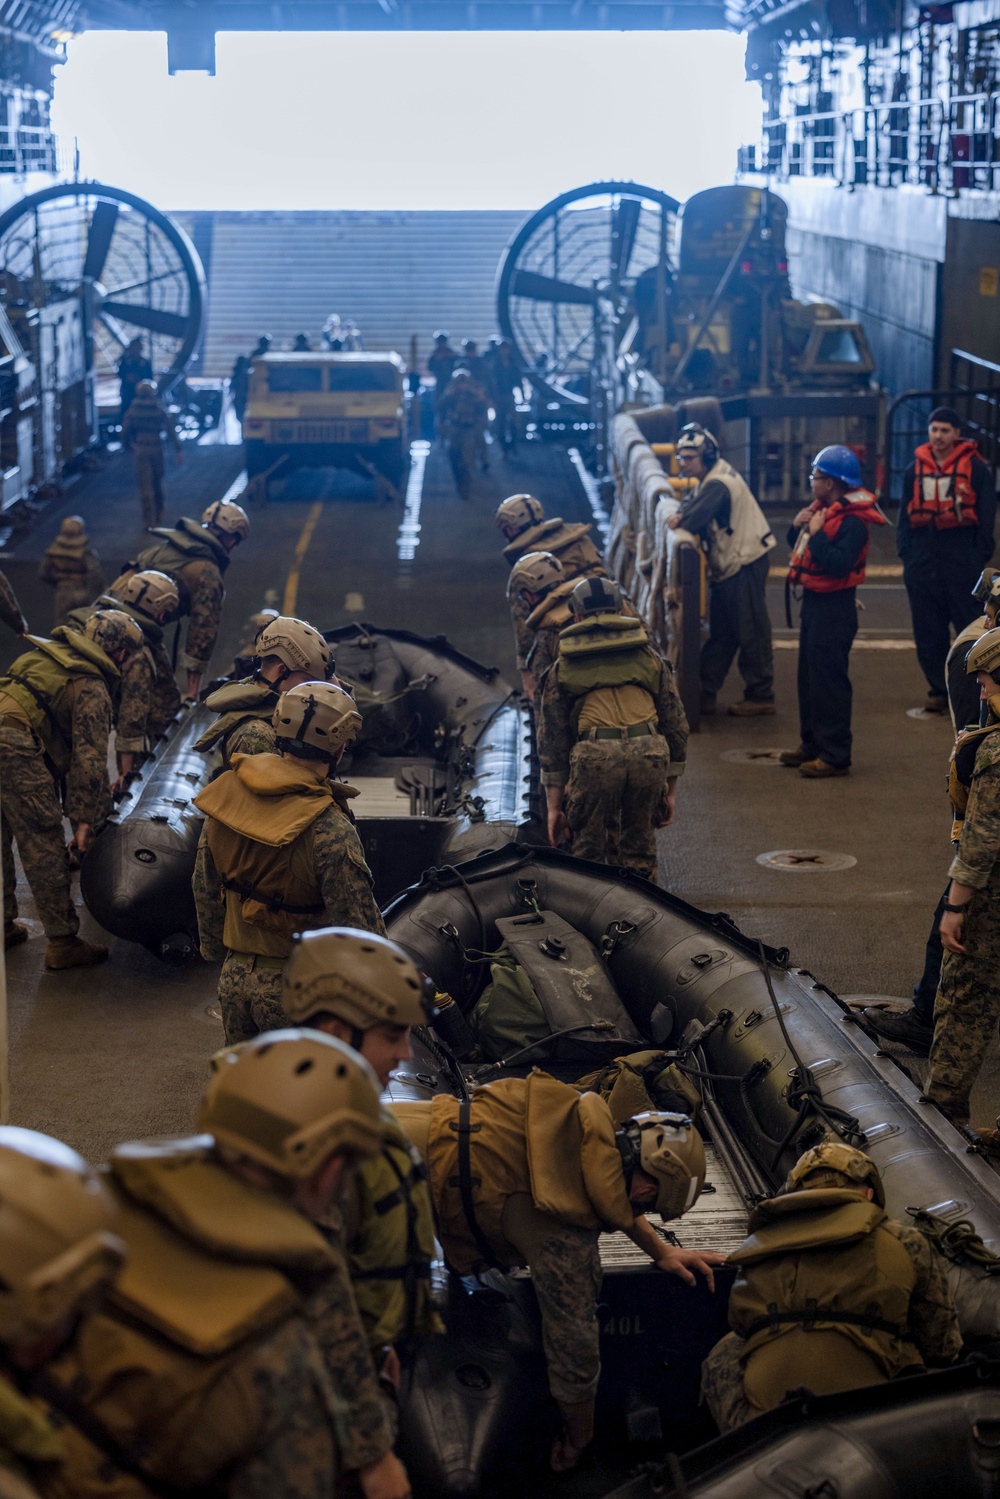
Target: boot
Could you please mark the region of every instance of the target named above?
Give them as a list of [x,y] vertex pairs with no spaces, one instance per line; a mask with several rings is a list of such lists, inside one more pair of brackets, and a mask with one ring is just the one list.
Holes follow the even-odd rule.
[[863,1011],[866,1025],[880,1037],[904,1044],[917,1054],[925,1057],[929,1055],[934,1032],[933,1023],[923,1020],[913,1007],[901,1013],[894,1013],[872,1009]]
[[700,716],[713,716],[716,712],[716,696],[713,694],[705,694],[703,693],[700,700],[699,711]]
[[14,921],[5,927],[4,938],[5,950],[9,950],[29,940],[29,929],[19,922]]
[[810,759],[810,752],[801,744],[798,749],[782,751],[778,758],[781,764],[788,767],[799,768]]
[[992,1161],[1000,1163],[1000,1120],[998,1120],[997,1127],[986,1129],[975,1129],[973,1133],[978,1136],[980,1147],[985,1155]]
[[45,957],[45,968],[50,971],[91,966],[106,960],[110,954],[108,948],[101,944],[94,944],[76,936],[65,936],[49,939]]
[[924,703],[924,710],[928,713],[940,715],[946,714],[949,710],[948,697],[944,694],[929,692]]
[[736,717],[773,716],[776,712],[774,700],[764,701],[745,699],[730,705],[727,714]]
[[799,767],[799,774],[805,778],[816,779],[847,776],[849,772],[849,766],[836,766],[817,758],[804,761]]

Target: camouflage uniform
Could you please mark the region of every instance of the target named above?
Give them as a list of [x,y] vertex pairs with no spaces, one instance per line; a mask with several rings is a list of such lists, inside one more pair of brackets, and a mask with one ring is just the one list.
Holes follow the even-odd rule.
[[270,719],[249,718],[234,729],[226,744],[225,757],[229,762],[235,754],[247,754],[252,755],[275,752],[278,740]]
[[39,580],[55,587],[53,629],[65,624],[71,610],[89,605],[101,591],[104,582],[98,556],[88,544],[82,548],[68,547],[61,537],[57,537],[44,554],[39,569]]
[[173,419],[154,394],[145,396],[141,393],[134,398],[125,413],[121,431],[123,445],[132,448],[143,514],[143,525],[149,527],[157,525],[161,519],[164,497],[163,492],[164,458],[162,438],[164,434],[171,439],[176,452],[181,452],[180,443]]
[[9,929],[18,916],[12,842],[16,840],[22,863],[47,938],[75,936],[80,924],[70,891],[70,872],[63,827],[63,812],[73,822],[96,823],[108,806],[107,752],[111,723],[111,700],[103,680],[86,676],[72,684],[72,756],[61,807],[56,782],[43,757],[42,745],[19,703],[4,694],[0,683],[0,785],[4,788],[1,830],[5,926]]
[[976,756],[969,798],[957,852],[949,872],[951,878],[973,888],[960,938],[966,953],[944,952],[934,1011],[934,1036],[930,1054],[930,1079],[925,1092],[949,1118],[959,1123],[968,1123],[970,1093],[1000,1015],[1000,760],[1000,731],[984,736]]
[[144,755],[162,735],[177,713],[181,700],[174,673],[163,647],[163,628],[140,610],[103,593],[92,606],[72,610],[67,620],[68,627],[82,631],[84,624],[100,609],[114,609],[125,613],[142,628],[145,646],[131,655],[121,669],[121,682],[115,704],[116,752]]
[[316,1340],[324,1357],[337,1393],[337,1434],[341,1465],[350,1472],[368,1466],[386,1455],[393,1443],[393,1430],[361,1318],[357,1310],[346,1261],[338,1254],[340,1267],[309,1300],[307,1310]]
[[[512,568],[521,557],[533,551],[548,551],[557,557],[567,578],[605,575],[605,568],[601,555],[588,534],[591,528],[567,523],[559,516],[528,527],[504,547],[504,556]],[[533,610],[518,593],[512,591],[508,585],[507,598],[513,624],[518,669],[526,668],[535,633],[526,623]]]
[[[203,831],[199,844],[193,882],[202,956],[209,962],[224,959],[218,993],[227,1044],[234,1044],[267,1030],[290,1025],[279,1004],[286,957],[229,951],[223,941],[226,906],[220,895],[222,885]],[[372,892],[371,878],[357,833],[346,814],[334,806],[320,814],[313,825],[313,854],[319,890],[325,909],[313,924],[344,926],[385,934],[384,924]]]
[[20,635],[27,633],[28,626],[10,582],[4,574],[0,571],[0,621],[8,626],[15,634]]
[[443,395],[438,399],[436,409],[439,427],[446,439],[453,476],[460,498],[468,500],[471,496],[476,455],[482,443],[488,420],[488,407],[486,393],[471,377],[450,382]]
[[[937,1364],[951,1362],[959,1355],[962,1342],[944,1261],[919,1230],[885,1219],[880,1226],[899,1240],[912,1259],[917,1273],[917,1283],[910,1300],[908,1334],[926,1361]],[[714,1419],[722,1432],[727,1432],[762,1413],[745,1398],[741,1358],[745,1340],[736,1333],[728,1333],[712,1350],[702,1366],[702,1391]],[[790,1389],[794,1387],[794,1370],[789,1370]]]
[[134,566],[139,570],[150,569],[164,571],[178,583],[182,599],[181,614],[189,617],[185,646],[180,663],[185,670],[203,673],[214,649],[220,625],[225,592],[222,574],[230,564],[230,555],[198,522],[182,517],[175,530],[201,550],[187,553],[173,544],[171,531],[154,531],[157,542],[139,553]]
[[571,851],[576,856],[629,868],[649,879],[655,878],[657,867],[655,826],[662,814],[667,778],[684,773],[688,727],[669,664],[659,661],[659,683],[654,699],[658,732],[635,738],[573,741],[572,704],[560,687],[558,664],[549,671],[542,690],[539,729],[539,751],[543,786],[566,786],[564,810],[571,832]]

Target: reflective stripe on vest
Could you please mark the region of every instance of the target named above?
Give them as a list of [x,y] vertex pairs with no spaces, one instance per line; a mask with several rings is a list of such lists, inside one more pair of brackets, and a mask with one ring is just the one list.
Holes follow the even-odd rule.
[[911,527],[943,530],[978,526],[977,502],[972,480],[973,461],[979,455],[975,441],[959,441],[941,464],[937,461],[929,444],[920,445],[915,452],[913,489],[907,503],[907,515]]

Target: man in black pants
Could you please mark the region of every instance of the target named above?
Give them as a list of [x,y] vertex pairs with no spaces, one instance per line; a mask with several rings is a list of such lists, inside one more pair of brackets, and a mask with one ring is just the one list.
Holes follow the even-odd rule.
[[793,548],[788,582],[803,589],[798,671],[801,742],[798,749],[781,753],[782,764],[797,768],[803,777],[813,779],[847,775],[850,769],[852,744],[851,725],[852,692],[848,668],[850,651],[857,628],[856,586],[864,581],[870,524],[887,524],[873,496],[863,489],[858,456],[848,447],[836,444],[823,449],[813,462],[810,482],[814,501],[796,515],[787,537]]
[[944,714],[948,708],[945,667],[950,641],[949,625],[958,635],[978,613],[972,594],[977,577],[993,554],[997,491],[988,465],[979,457],[975,442],[961,436],[961,418],[953,409],[941,406],[930,413],[927,443],[918,447],[905,474],[897,524],[897,550],[902,560],[918,659],[928,683],[927,711]]

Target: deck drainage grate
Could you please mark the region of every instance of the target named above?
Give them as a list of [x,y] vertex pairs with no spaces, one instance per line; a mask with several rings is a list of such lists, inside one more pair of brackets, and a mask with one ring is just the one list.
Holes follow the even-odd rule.
[[807,873],[840,871],[848,869],[856,865],[857,861],[855,857],[848,854],[819,850],[799,849],[773,851],[756,856],[756,862],[768,868],[782,871]]
[[783,751],[779,748],[750,748],[729,750],[722,753],[720,757],[724,762],[750,764],[768,766],[780,766],[780,756]]

